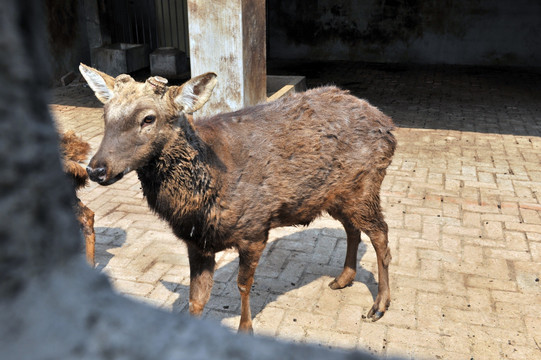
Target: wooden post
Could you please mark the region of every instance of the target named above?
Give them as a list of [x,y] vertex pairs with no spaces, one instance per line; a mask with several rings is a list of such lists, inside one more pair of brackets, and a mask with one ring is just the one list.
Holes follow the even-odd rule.
[[244,107],[266,101],[266,57],[265,34],[265,0],[218,0],[212,1],[188,0],[190,55],[191,73],[192,77],[210,71],[215,72],[218,76],[218,82],[208,103],[195,113],[195,117],[212,115],[222,112],[237,110]]

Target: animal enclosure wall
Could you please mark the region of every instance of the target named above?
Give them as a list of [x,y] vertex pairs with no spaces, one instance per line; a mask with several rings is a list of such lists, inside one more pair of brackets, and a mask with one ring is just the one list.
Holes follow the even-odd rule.
[[268,57],[272,59],[353,60],[391,63],[468,64],[483,65],[538,66],[541,62],[541,3],[537,0],[449,0],[445,1],[429,0],[321,0],[313,1],[291,0],[267,0],[269,37]]

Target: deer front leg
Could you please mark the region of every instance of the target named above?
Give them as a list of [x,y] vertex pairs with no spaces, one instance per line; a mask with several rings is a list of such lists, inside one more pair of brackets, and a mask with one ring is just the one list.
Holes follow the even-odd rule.
[[206,254],[201,252],[197,249],[190,245],[188,245],[188,252],[190,268],[190,282],[189,305],[190,314],[197,316],[201,315],[205,306],[209,299],[213,284],[213,276],[215,268],[215,258],[214,254]]
[[75,207],[75,212],[79,222],[83,235],[85,239],[86,251],[86,257],[87,261],[91,267],[95,267],[95,241],[94,218],[94,212],[87,207],[77,198],[77,203]]
[[265,246],[265,241],[252,243],[245,242],[239,246],[239,270],[237,283],[241,298],[241,317],[238,332],[253,334],[251,311],[250,306],[250,292],[254,279],[254,275],[261,255]]

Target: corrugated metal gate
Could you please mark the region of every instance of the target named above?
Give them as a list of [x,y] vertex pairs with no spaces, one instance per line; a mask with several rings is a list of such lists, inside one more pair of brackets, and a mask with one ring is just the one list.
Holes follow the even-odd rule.
[[112,43],[147,44],[151,51],[159,47],[175,47],[189,54],[188,26],[187,5],[186,0],[102,0],[101,6],[103,10],[104,21],[110,33]]

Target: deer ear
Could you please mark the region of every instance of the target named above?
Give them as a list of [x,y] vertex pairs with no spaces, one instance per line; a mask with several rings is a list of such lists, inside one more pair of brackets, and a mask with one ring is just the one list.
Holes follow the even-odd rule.
[[182,107],[182,111],[186,113],[192,113],[201,108],[208,100],[217,82],[217,74],[209,72],[191,79],[179,87],[173,87],[170,89],[173,100],[178,106]]
[[79,69],[81,73],[87,82],[90,87],[95,93],[96,97],[103,103],[105,103],[109,101],[113,95],[113,91],[115,80],[113,77],[81,63]]

